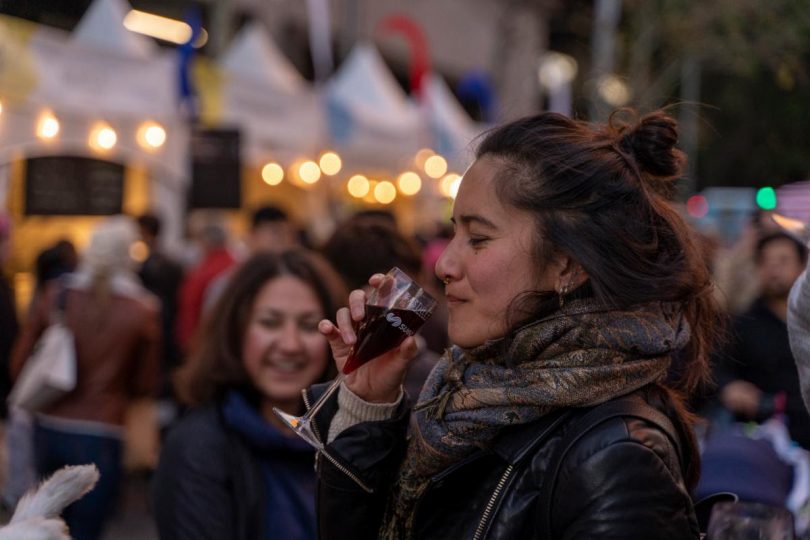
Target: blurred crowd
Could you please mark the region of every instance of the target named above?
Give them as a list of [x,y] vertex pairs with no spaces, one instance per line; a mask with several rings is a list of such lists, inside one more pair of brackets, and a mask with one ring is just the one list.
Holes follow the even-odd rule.
[[[231,537],[228,531],[284,530],[287,538],[315,538],[313,449],[288,435],[272,414],[272,406],[299,415],[302,388],[331,379],[336,372],[318,322],[346,303],[347,291],[365,286],[370,275],[398,266],[441,300],[444,288],[432,270],[452,232],[440,227],[430,237],[404,235],[392,213],[364,210],[346,219],[323,245],[312,245],[282,207],[267,206],[254,210],[248,234],[238,239],[218,214],[198,215],[189,226],[194,258],[162,250],[160,216],[149,214],[136,217],[114,216],[98,223],[86,248],[80,252],[65,239],[42,251],[36,259],[34,291],[29,306],[16,306],[10,281],[0,275],[0,404],[4,421],[2,503],[11,508],[30,485],[66,464],[93,462],[100,468],[101,480],[95,490],[67,510],[65,518],[75,539],[102,538],[105,523],[116,514],[121,489],[133,474],[148,474],[153,486],[153,515],[161,538],[183,538],[203,529],[212,537]],[[746,499],[793,510],[800,532],[808,530],[810,493],[810,418],[802,400],[786,324],[789,290],[807,266],[807,246],[779,230],[766,213],[756,213],[735,243],[727,246],[709,234],[703,235],[706,261],[715,276],[716,295],[728,312],[723,341],[713,360],[713,380],[689,400],[701,419],[702,477],[695,496],[729,490]],[[61,300],[76,343],[78,378],[75,390],[37,415],[4,406],[11,387]],[[440,307],[419,335],[419,352],[404,384],[409,400],[417,399],[422,383],[448,344],[445,311]],[[6,262],[13,233],[9,219],[0,216],[0,263]],[[138,264],[130,256],[130,246],[138,240],[148,248],[148,255]]]

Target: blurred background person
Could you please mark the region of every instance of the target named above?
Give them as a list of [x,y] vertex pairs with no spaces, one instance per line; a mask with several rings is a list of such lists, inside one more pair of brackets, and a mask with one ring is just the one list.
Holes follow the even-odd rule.
[[50,317],[60,297],[64,295],[64,322],[74,335],[77,364],[77,381],[75,389],[37,415],[34,429],[35,461],[38,474],[43,477],[66,465],[95,463],[101,474],[100,481],[93,491],[65,511],[64,516],[74,537],[79,540],[97,539],[114,508],[122,474],[121,470],[123,425],[127,406],[132,398],[156,392],[159,380],[160,328],[157,299],[141,286],[134,272],[128,249],[137,238],[135,225],[129,217],[117,216],[101,221],[93,231],[89,245],[81,257],[78,272],[48,285],[33,307],[12,355],[12,376],[18,375],[39,337],[50,322]]
[[170,380],[171,374],[180,364],[181,358],[175,332],[178,304],[178,295],[184,274],[184,270],[181,264],[162,250],[159,241],[162,223],[157,215],[150,213],[144,213],[137,218],[140,238],[148,250],[147,257],[142,263],[137,273],[145,288],[159,299],[162,336],[161,373],[161,388],[159,392],[160,404],[159,423],[161,427],[167,427],[176,416],[172,386]]
[[251,227],[247,242],[251,254],[263,252],[280,252],[297,247],[300,243],[297,229],[295,225],[290,219],[288,213],[280,207],[272,205],[266,205],[254,210],[251,219]]
[[[349,218],[339,226],[323,247],[323,253],[340,274],[344,281],[351,290],[367,287],[368,276],[378,273],[385,273],[396,266],[415,279],[422,278],[422,255],[418,244],[400,233],[392,220],[373,214],[363,213]],[[417,336],[418,355],[409,366],[405,381],[405,388],[411,400],[415,401],[423,384],[439,357],[437,353],[430,350],[420,332]],[[425,326],[437,317],[440,325],[446,323],[441,314],[438,317],[434,314]],[[446,343],[446,329],[444,333]]]
[[156,296],[161,301],[161,326],[163,333],[163,370],[167,375],[179,362],[179,353],[175,338],[174,326],[177,312],[177,297],[183,277],[183,266],[177,261],[162,251],[159,244],[159,237],[161,229],[161,220],[156,214],[146,213],[137,218],[141,242],[145,244],[148,250],[148,254],[138,270],[138,275],[146,289]]
[[[8,462],[7,473],[2,495],[3,502],[8,508],[13,508],[26,491],[36,483],[36,472],[33,459],[34,454],[33,443],[33,426],[30,412],[14,407],[9,413],[9,420],[7,424],[5,447],[7,451]],[[41,298],[51,284],[62,276],[74,271],[78,262],[78,256],[74,246],[70,241],[62,239],[39,253],[34,261],[35,284],[31,302],[26,310],[30,313],[41,303]],[[5,372],[10,378],[10,366],[7,361],[4,365]],[[2,332],[9,329],[4,321]],[[3,400],[3,407],[6,402],[7,394]]]
[[222,219],[218,214],[198,214],[199,222],[193,219],[192,238],[201,252],[200,261],[187,272],[181,284],[178,301],[178,309],[176,327],[176,337],[182,353],[187,352],[193,335],[200,321],[205,295],[210,284],[221,274],[236,264],[236,259],[228,247],[228,231]]
[[35,288],[29,308],[37,303],[37,298],[46,290],[48,284],[66,274],[74,272],[78,264],[78,254],[73,243],[66,239],[62,239],[40,252],[35,261]]
[[[295,225],[291,222],[287,213],[277,206],[268,205],[259,208],[252,213],[251,226],[247,241],[249,255],[265,252],[273,252],[277,253],[300,246],[298,236]],[[214,279],[206,290],[203,309],[206,313],[214,305],[223,292],[236,268],[233,266]]]
[[763,421],[778,413],[785,412],[791,437],[806,449],[810,449],[810,417],[803,405],[796,366],[790,348],[786,321],[789,292],[807,263],[807,247],[785,233],[777,232],[762,237],[755,246],[755,260],[760,296],[746,312],[734,319],[728,344],[720,356],[715,375],[719,388],[719,398],[722,405],[739,419]]
[[11,244],[11,221],[7,215],[0,213],[0,397],[2,401],[0,405],[0,418],[4,419],[7,417],[6,400],[11,388],[11,383],[9,375],[9,366],[11,349],[18,332],[18,323],[16,311],[16,305],[13,288],[5,273],[5,266],[10,256]]
[[316,538],[314,449],[286,428],[271,409],[276,407],[295,415],[305,411],[301,390],[312,383],[326,381],[336,375],[326,339],[317,331],[317,323],[345,301],[346,292],[339,278],[325,261],[309,252],[298,250],[279,253],[258,253],[239,267],[202,327],[192,355],[177,376],[179,397],[193,407],[170,432],[163,449],[154,484],[156,518],[161,539],[226,538],[236,540],[282,538],[299,540]]

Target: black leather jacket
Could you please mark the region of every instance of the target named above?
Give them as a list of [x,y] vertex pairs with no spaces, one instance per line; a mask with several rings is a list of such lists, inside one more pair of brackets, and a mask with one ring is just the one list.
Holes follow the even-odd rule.
[[[678,453],[666,434],[656,426],[640,419],[619,417],[606,421],[587,433],[566,455],[556,480],[551,511],[552,539],[697,539],[700,535],[692,504],[682,476]],[[541,494],[548,467],[567,430],[584,411],[580,409],[560,411],[530,424],[504,430],[489,450],[481,450],[434,477],[417,507],[412,537],[419,539],[520,539],[541,538],[541,521],[546,514]],[[319,456],[318,518],[320,539],[376,539],[388,491],[404,453],[408,412],[403,405],[390,421],[361,423],[342,432]],[[337,407],[335,398],[318,414],[318,431],[325,433]]]

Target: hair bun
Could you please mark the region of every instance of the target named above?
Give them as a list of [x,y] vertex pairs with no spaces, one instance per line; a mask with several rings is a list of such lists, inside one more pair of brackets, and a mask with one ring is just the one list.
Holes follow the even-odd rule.
[[678,137],[677,122],[671,117],[660,111],[657,111],[644,116],[634,124],[620,131],[620,145],[622,149],[632,154],[641,170],[653,176],[663,178],[679,176],[686,159],[685,154],[676,147]]

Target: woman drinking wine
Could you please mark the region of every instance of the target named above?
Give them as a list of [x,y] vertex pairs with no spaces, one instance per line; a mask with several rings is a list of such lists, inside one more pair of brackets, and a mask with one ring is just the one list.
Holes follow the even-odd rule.
[[[621,124],[615,114],[608,125],[591,125],[554,114],[543,114],[508,123],[486,135],[476,152],[477,159],[464,176],[453,210],[455,235],[435,267],[444,282],[449,314],[448,331],[453,345],[431,373],[412,412],[404,408],[400,383],[415,346],[412,338],[352,372],[315,421],[326,438],[319,466],[319,532],[321,538],[574,538],[669,539],[698,538],[699,531],[689,493],[699,474],[697,449],[682,396],[707,377],[707,357],[716,331],[717,309],[712,299],[710,278],[691,231],[668,200],[683,164],[674,120],[660,111]],[[348,307],[337,311],[336,325],[324,319],[319,325],[341,367],[357,338],[355,328],[364,319],[366,292],[352,291]],[[375,274],[369,284],[378,287],[384,277]]]

